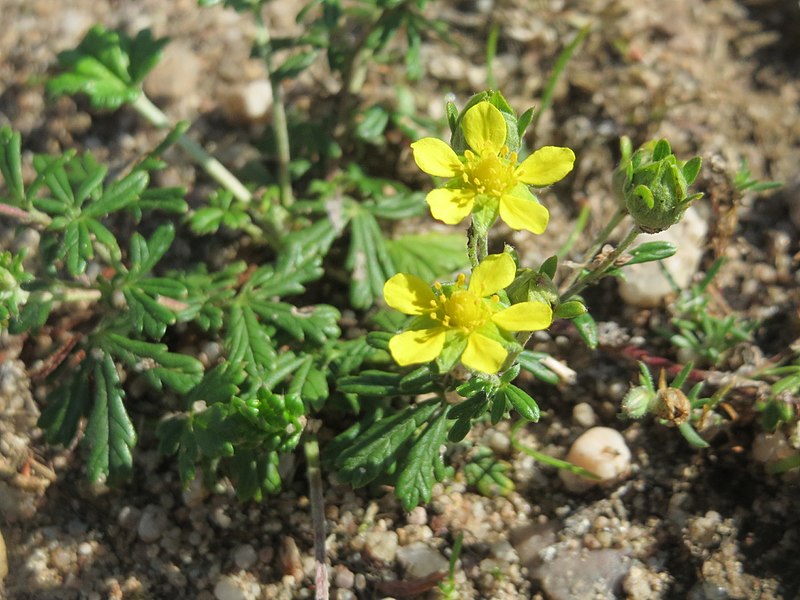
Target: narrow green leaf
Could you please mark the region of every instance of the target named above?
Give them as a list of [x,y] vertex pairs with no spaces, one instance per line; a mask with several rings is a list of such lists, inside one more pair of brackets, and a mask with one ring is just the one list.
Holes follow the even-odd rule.
[[90,204],[83,209],[83,215],[93,218],[101,218],[126,207],[137,200],[149,183],[149,175],[144,171],[135,171],[122,179],[108,185],[100,199]]
[[598,330],[596,322],[589,312],[585,312],[571,320],[577,328],[579,333],[586,344],[591,349],[596,349],[599,340],[598,335]]
[[0,169],[6,186],[16,206],[27,209],[28,203],[26,199],[21,166],[21,135],[17,132],[13,132],[9,126],[3,126],[0,130]]
[[573,319],[587,312],[585,305],[579,301],[575,300],[573,301],[569,301],[558,305],[554,312],[554,318],[567,319]]
[[528,421],[538,422],[540,415],[539,407],[534,399],[523,390],[512,384],[508,384],[502,388],[498,393],[502,393],[520,415]]
[[45,431],[45,438],[49,443],[68,447],[77,433],[79,422],[87,408],[89,396],[88,364],[83,364],[64,385],[53,390],[48,396],[48,402],[39,419],[37,425]]
[[641,244],[629,252],[631,259],[625,265],[630,265],[654,261],[663,260],[674,255],[677,249],[673,243],[665,241],[655,241]]

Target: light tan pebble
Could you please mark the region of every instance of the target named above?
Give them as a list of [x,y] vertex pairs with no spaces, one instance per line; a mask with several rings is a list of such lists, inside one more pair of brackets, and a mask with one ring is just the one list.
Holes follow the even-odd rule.
[[355,588],[360,591],[362,591],[366,588],[367,584],[366,576],[362,573],[357,573],[355,576]]
[[437,572],[447,572],[449,565],[449,561],[437,550],[422,542],[416,542],[407,546],[401,547],[397,551],[397,561],[404,567],[407,578],[418,579],[423,578]]
[[507,453],[510,449],[511,443],[508,435],[499,431],[493,430],[488,435],[487,444],[494,452],[501,453]]
[[177,588],[183,588],[187,586],[188,580],[186,576],[178,566],[173,563],[171,563],[166,566],[165,570],[167,581],[173,586]]
[[236,547],[233,552],[233,560],[237,567],[244,570],[251,568],[255,564],[258,557],[254,547],[250,544],[243,544]]
[[245,124],[262,122],[267,118],[273,102],[272,85],[266,80],[258,80],[237,85],[225,93],[222,98],[221,106],[227,118],[232,122]]
[[766,464],[773,464],[790,456],[794,453],[783,432],[779,430],[773,433],[760,432],[756,435],[752,443],[751,450],[752,456],[755,461]]
[[338,588],[352,589],[355,583],[355,574],[350,569],[343,565],[337,565],[334,569],[334,585]]
[[217,507],[212,510],[211,514],[211,518],[212,522],[223,529],[226,529],[230,527],[232,523],[232,519],[225,512],[224,507]]
[[572,413],[573,421],[578,425],[584,428],[592,428],[596,423],[596,416],[592,407],[588,402],[582,402],[574,406]]
[[347,589],[340,588],[336,590],[334,596],[335,600],[355,600],[356,596],[351,590]]
[[585,432],[574,441],[566,457],[566,460],[598,476],[600,480],[594,480],[582,477],[565,470],[560,470],[559,475],[567,489],[574,492],[584,491],[598,484],[612,483],[626,476],[630,471],[631,453],[622,435],[616,430],[605,427],[595,427]]
[[[146,93],[152,98],[173,100],[196,96],[197,83],[203,68],[202,62],[188,44],[180,42],[173,42],[166,47],[162,58],[148,75],[144,84]],[[197,104],[196,98],[191,104]]]
[[223,576],[216,584],[214,588],[214,597],[218,600],[251,600],[251,596],[240,581],[228,576]]
[[73,571],[77,568],[75,553],[67,547],[55,547],[50,554],[50,564],[57,569],[64,573],[68,573]]
[[690,282],[692,277],[697,270],[700,260],[705,250],[704,241],[708,226],[706,220],[701,217],[695,208],[690,206],[679,223],[669,229],[653,235],[644,234],[637,238],[638,244],[655,241],[665,241],[674,243],[678,249],[673,256],[665,260],[636,264],[625,268],[626,279],[619,283],[619,293],[626,302],[634,306],[645,308],[657,306],[664,298],[673,292],[672,286],[661,270],[661,265],[667,269],[679,288],[684,289]]
[[385,564],[389,564],[393,562],[397,554],[399,541],[397,533],[393,531],[372,531],[364,534],[364,549],[370,558],[381,562]]
[[515,563],[519,561],[519,558],[516,551],[512,545],[508,540],[502,540],[491,545],[490,549],[491,555],[500,560],[509,563]]
[[427,512],[425,508],[421,506],[417,506],[408,514],[407,519],[408,523],[414,525],[425,525],[427,522]]
[[288,536],[283,538],[278,551],[278,560],[282,574],[291,576],[297,580],[301,579],[303,575],[303,566],[301,556],[295,540]]

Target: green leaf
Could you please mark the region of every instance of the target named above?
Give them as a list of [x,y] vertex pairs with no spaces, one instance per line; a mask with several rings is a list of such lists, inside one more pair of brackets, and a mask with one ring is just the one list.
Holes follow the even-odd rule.
[[384,418],[373,424],[361,434],[335,458],[334,464],[338,470],[339,480],[357,487],[365,485],[387,471],[388,467],[396,460],[402,448],[415,434],[420,426],[428,422],[441,405],[437,399],[414,406],[410,406],[395,414]]
[[558,266],[558,255],[553,255],[544,261],[540,267],[539,272],[547,276],[551,280],[553,280]]
[[225,335],[225,344],[228,354],[228,360],[235,364],[241,364],[249,373],[254,374],[260,369],[269,369],[276,357],[276,350],[271,339],[271,331],[265,329],[258,319],[252,308],[237,303],[230,306]]
[[466,268],[468,262],[466,244],[463,234],[451,234],[430,233],[426,234],[411,234],[386,242],[389,255],[397,272],[409,273],[417,276],[426,281],[431,281],[449,275],[458,270]]
[[94,107],[113,109],[135,100],[141,92],[140,84],[147,73],[155,66],[161,55],[166,39],[154,40],[149,30],[140,31],[132,41],[124,32],[108,30],[97,24],[89,31],[76,49],[59,53],[58,60],[64,72],[47,83],[48,91],[53,94],[86,94]]
[[442,445],[446,442],[447,432],[447,424],[446,411],[443,411],[429,423],[423,432],[415,441],[408,454],[398,477],[395,492],[406,511],[410,511],[422,501],[426,503],[430,501],[434,483],[443,479],[446,473],[446,469],[442,459]]
[[514,482],[507,475],[511,470],[511,465],[506,461],[498,460],[489,449],[477,452],[475,456],[464,466],[464,473],[467,484],[475,487],[481,495],[488,497],[507,496],[515,490]]
[[297,340],[302,342],[308,339],[318,344],[323,344],[326,340],[338,338],[340,333],[337,323],[341,316],[338,310],[333,307],[326,305],[299,308],[286,303],[251,300],[250,305],[253,311],[262,317],[264,321],[271,322]]
[[389,113],[383,106],[375,105],[363,111],[361,121],[355,126],[355,133],[357,137],[369,143],[379,145],[384,142],[383,134],[389,122]]
[[318,52],[316,49],[306,51],[297,53],[292,55],[288,58],[278,67],[274,70],[270,79],[274,81],[279,81],[296,77],[303,71],[307,69],[316,59]]
[[138,371],[142,372],[156,389],[161,389],[165,385],[180,393],[185,393],[192,389],[203,377],[203,366],[201,362],[192,356],[169,352],[166,345],[134,340],[115,333],[107,333],[100,341],[102,346],[111,354],[117,357]]
[[364,396],[384,397],[401,394],[400,383],[402,375],[376,370],[366,370],[355,376],[348,376],[340,378],[337,383],[337,390],[343,393],[352,393]]
[[554,314],[554,318],[567,319],[573,319],[587,312],[585,305],[581,301],[573,300],[557,305]]
[[103,193],[99,200],[90,204],[82,211],[82,215],[92,218],[100,218],[127,207],[138,199],[149,183],[149,175],[142,171],[135,171],[122,179],[111,183]]
[[589,312],[585,312],[572,320],[585,343],[591,349],[596,349],[599,341],[597,324]]
[[542,363],[542,359],[548,356],[545,352],[536,352],[525,350],[519,356],[517,360],[521,367],[533,375],[538,379],[550,385],[557,385],[560,381],[559,376]]
[[497,395],[502,395],[515,409],[522,417],[531,422],[538,422],[540,415],[539,408],[535,400],[524,391],[512,384],[507,384],[499,389]]
[[127,478],[132,470],[132,449],[136,443],[136,436],[134,428],[123,403],[124,395],[116,368],[111,356],[104,354],[102,360],[94,365],[94,378],[95,386],[94,403],[89,417],[85,434],[82,441],[89,449],[89,457],[87,463],[87,473],[90,481],[97,482],[107,475],[112,481]]
[[149,273],[161,259],[170,247],[175,237],[175,228],[170,224],[166,224],[158,227],[149,240],[147,240],[136,232],[131,239],[131,271],[140,274]]
[[358,209],[352,217],[351,222],[351,242],[345,266],[352,271],[350,290],[350,302],[354,308],[366,309],[372,306],[376,298],[381,296],[385,281],[394,274],[396,270],[387,250],[382,233],[374,216],[365,210]]
[[22,175],[21,160],[21,135],[17,132],[13,132],[9,126],[3,126],[0,130],[0,171],[2,175],[7,189],[15,206],[28,209],[29,203],[26,198]]
[[641,244],[629,252],[632,259],[625,263],[625,266],[640,263],[662,260],[670,257],[674,255],[677,249],[673,243],[665,241],[655,241]]
[[90,366],[87,360],[64,385],[53,390],[48,396],[48,402],[39,419],[37,425],[45,431],[45,438],[49,443],[68,447],[77,433],[79,421],[87,409],[89,394],[89,378]]

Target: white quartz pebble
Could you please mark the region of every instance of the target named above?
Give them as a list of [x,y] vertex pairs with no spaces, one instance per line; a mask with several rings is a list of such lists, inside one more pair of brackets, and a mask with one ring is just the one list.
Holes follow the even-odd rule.
[[591,472],[598,476],[600,480],[594,480],[582,477],[562,469],[559,474],[567,489],[574,492],[583,491],[597,484],[613,482],[627,475],[630,470],[631,458],[631,453],[622,435],[616,430],[606,427],[593,427],[585,432],[574,441],[567,455],[566,460]]

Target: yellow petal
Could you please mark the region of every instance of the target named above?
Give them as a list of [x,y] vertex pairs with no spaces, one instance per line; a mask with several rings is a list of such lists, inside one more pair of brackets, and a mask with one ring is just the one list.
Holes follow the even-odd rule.
[[552,323],[552,310],[549,305],[543,302],[524,302],[513,305],[504,310],[493,315],[491,320],[498,326],[508,331],[535,331],[545,329]]
[[487,255],[474,270],[469,283],[468,291],[482,298],[487,297],[505,288],[513,281],[516,274],[516,266],[512,257],[507,253]]
[[392,337],[389,342],[389,348],[392,356],[397,363],[402,366],[413,364],[427,363],[433,360],[441,353],[445,341],[446,333],[442,328],[434,329],[415,330],[403,332]]
[[506,194],[501,197],[499,208],[500,218],[511,228],[517,230],[526,230],[536,234],[540,234],[544,232],[549,221],[549,212],[544,206],[533,200],[519,197],[510,194]]
[[572,170],[575,158],[574,152],[570,148],[562,147],[546,146],[539,149],[525,159],[519,166],[516,171],[518,179],[527,184],[539,187],[546,186],[561,180]]
[[505,119],[499,109],[488,102],[483,101],[470,108],[464,116],[462,121],[464,136],[467,143],[473,150],[480,153],[486,149],[497,155],[505,143],[507,134],[507,127]]
[[497,372],[503,364],[507,356],[507,350],[498,342],[478,333],[473,333],[469,335],[467,345],[462,355],[461,360],[464,365],[474,370],[489,374],[493,374]]
[[419,140],[411,144],[415,161],[421,170],[431,175],[442,177],[453,177],[461,172],[461,163],[452,148],[445,142],[436,138],[428,137]]
[[473,206],[475,196],[472,192],[464,190],[443,188],[439,188],[428,193],[426,200],[430,208],[433,217],[449,225],[453,225],[458,223],[464,219],[471,211]]
[[383,292],[386,303],[392,308],[409,315],[421,315],[431,311],[437,301],[430,285],[420,278],[411,274],[399,273],[390,278],[384,285]]

